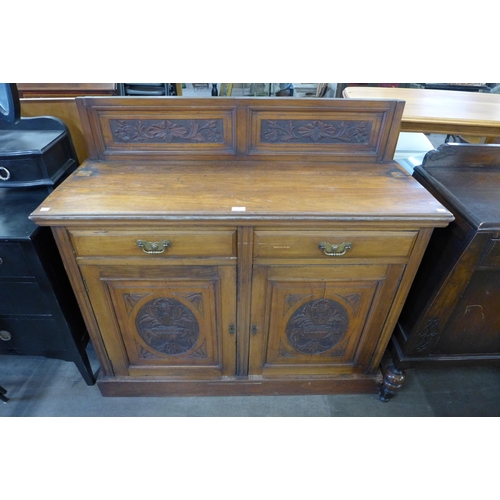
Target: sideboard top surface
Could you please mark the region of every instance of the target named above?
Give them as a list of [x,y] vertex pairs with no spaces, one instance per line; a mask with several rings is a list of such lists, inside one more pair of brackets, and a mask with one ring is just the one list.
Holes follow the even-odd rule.
[[61,225],[68,221],[101,219],[122,220],[140,219],[151,220],[256,220],[304,220],[369,221],[375,219],[382,221],[412,221],[424,225],[447,225],[452,219],[451,214],[417,182],[395,163],[381,164],[368,171],[355,164],[342,164],[315,166],[305,163],[267,162],[171,162],[167,165],[160,162],[141,163],[91,162],[85,163],[51,195],[42,204],[31,216],[40,224]]

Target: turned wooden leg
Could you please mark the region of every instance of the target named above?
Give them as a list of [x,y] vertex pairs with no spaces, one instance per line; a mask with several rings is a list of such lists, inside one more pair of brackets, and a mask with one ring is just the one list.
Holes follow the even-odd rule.
[[380,388],[380,401],[387,402],[394,397],[403,384],[405,379],[405,375],[404,371],[396,369],[392,364],[386,368],[384,375],[383,382]]

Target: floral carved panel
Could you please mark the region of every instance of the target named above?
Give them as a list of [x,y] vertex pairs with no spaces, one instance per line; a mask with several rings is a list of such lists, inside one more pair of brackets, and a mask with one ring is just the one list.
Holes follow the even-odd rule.
[[362,121],[308,120],[261,120],[261,134],[260,139],[262,143],[289,143],[293,144],[322,143],[344,143],[367,144],[371,133],[371,123]]
[[198,322],[192,311],[187,307],[175,299],[165,298],[158,298],[146,302],[139,310],[136,317],[136,323],[137,331],[144,342],[150,347],[163,354],[172,355],[177,355],[185,353],[194,347],[199,337],[200,331]]
[[172,120],[151,120],[111,119],[110,125],[113,138],[116,143],[145,143],[149,144],[158,143],[222,143],[224,138],[223,127],[223,119],[208,120],[204,119],[196,119],[184,120],[180,119]]
[[349,323],[349,317],[347,312],[343,306],[339,303],[330,299],[318,299],[307,302],[296,310],[290,318],[286,326],[286,335],[290,344],[294,349],[303,354],[319,354],[327,351],[331,349],[343,339],[348,329]]

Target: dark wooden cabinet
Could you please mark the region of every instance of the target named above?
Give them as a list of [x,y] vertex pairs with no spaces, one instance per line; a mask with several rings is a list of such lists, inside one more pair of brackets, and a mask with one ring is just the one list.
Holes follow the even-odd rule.
[[89,337],[50,228],[39,227],[29,219],[30,213],[78,166],[67,128],[58,119],[45,118],[23,119],[14,124],[1,124],[0,130],[0,355],[40,355],[73,361],[88,385],[96,382],[85,350]]
[[414,170],[414,177],[455,215],[455,219],[448,227],[435,230],[400,317],[390,345],[394,366],[401,378],[405,369],[418,366],[444,366],[499,362],[500,356],[500,146],[490,145],[446,144],[427,154],[422,165]]
[[317,99],[243,99],[137,98],[77,98],[90,157],[64,184],[64,189],[54,191],[31,216],[41,227],[51,226],[102,366],[97,385],[105,396],[280,394],[320,394],[346,392],[376,392],[381,382],[380,361],[433,228],[446,226],[453,216],[392,160],[402,112],[402,102],[326,99],[318,106]]

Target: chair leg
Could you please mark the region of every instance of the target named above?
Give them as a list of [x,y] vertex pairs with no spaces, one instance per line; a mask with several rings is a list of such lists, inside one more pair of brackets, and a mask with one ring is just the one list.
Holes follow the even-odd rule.
[[6,403],[10,400],[5,395],[7,392],[7,390],[0,386],[0,400],[5,403]]

